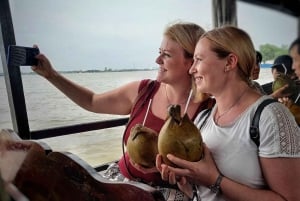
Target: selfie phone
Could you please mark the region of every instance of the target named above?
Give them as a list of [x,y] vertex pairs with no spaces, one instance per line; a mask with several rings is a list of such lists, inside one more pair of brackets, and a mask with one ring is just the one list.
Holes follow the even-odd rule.
[[35,57],[35,56],[39,54],[39,49],[34,47],[27,47],[14,45],[10,45],[8,48],[7,63],[8,66],[28,66],[37,65],[38,61]]

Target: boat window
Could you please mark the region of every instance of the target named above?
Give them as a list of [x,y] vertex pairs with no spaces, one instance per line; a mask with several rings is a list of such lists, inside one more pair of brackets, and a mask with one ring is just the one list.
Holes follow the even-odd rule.
[[[157,67],[155,60],[158,55],[162,34],[167,24],[178,21],[188,21],[200,24],[206,29],[211,28],[211,4],[210,0],[201,1],[193,0],[186,2],[179,0],[154,1],[150,0],[142,1],[136,0],[120,1],[88,1],[80,0],[75,2],[58,0],[48,1],[38,1],[32,0],[22,1],[10,0],[11,9],[16,39],[16,44],[24,46],[31,46],[36,43],[42,52],[49,58],[56,69],[72,80],[96,92],[103,92],[132,81],[147,78],[155,79]],[[117,118],[121,116],[96,114],[88,112],[74,104],[48,82],[31,71],[30,67],[21,66],[21,70],[30,130],[35,130]],[[124,126],[108,129],[60,137],[51,138],[42,140],[49,144],[54,150],[70,151],[78,155],[93,165],[121,158],[121,140]],[[5,118],[9,118],[9,110],[6,94],[0,93],[1,99],[5,99],[6,103],[2,110],[7,114]],[[12,127],[10,121],[2,121],[3,127]]]
[[[280,48],[284,47],[286,50],[293,41],[297,38],[298,34],[298,18],[270,8],[255,5],[255,4],[246,3],[241,1],[237,1],[237,12],[238,26],[243,29],[247,31],[251,37],[256,49],[256,50],[260,50],[261,45],[271,44],[276,46]],[[267,60],[265,65],[263,64],[260,66],[262,67],[260,73],[258,81],[261,85],[262,84],[272,81],[273,79],[271,72],[270,67],[273,63],[274,59]]]
[[[147,78],[155,79],[158,65],[154,62],[158,54],[163,31],[167,24],[178,21],[188,21],[197,23],[207,30],[212,29],[212,11],[211,0],[166,0],[160,1],[146,0],[142,1],[138,0],[117,1],[97,0],[87,1],[83,0],[73,1],[63,1],[59,0],[45,1],[28,0],[24,1],[10,0],[11,11],[17,45],[30,46],[37,44],[42,52],[50,59],[53,66],[65,76],[78,83],[99,93],[122,85],[131,81]],[[31,71],[30,67],[21,66],[21,70],[30,130],[35,130],[117,118],[122,116],[96,114],[85,111],[73,103],[48,82]],[[246,30],[252,38],[256,49],[262,45],[268,43],[280,46],[289,44],[297,37],[297,19],[270,9],[256,6],[248,3],[237,1],[237,12],[238,26]],[[102,163],[117,159],[121,156],[121,140],[124,126],[116,128],[101,130],[80,134],[44,139],[54,150],[63,151],[69,151],[78,155],[92,165],[98,165]],[[3,61],[1,61],[0,74],[0,122],[1,128],[12,128],[2,65]],[[259,79],[259,83],[266,83],[272,78],[269,69],[263,69]]]

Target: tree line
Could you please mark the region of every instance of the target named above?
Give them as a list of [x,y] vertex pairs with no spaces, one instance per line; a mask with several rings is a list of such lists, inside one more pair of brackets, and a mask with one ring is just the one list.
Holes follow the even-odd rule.
[[288,45],[281,45],[281,47],[275,46],[277,45],[269,44],[259,45],[259,50],[263,56],[262,61],[264,64],[267,61],[273,60],[277,57],[281,55],[288,54]]

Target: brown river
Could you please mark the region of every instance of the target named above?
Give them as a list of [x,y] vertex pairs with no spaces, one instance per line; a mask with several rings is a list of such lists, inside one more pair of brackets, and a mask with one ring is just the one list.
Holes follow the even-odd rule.
[[[30,130],[37,130],[54,127],[104,120],[125,116],[96,114],[86,111],[72,102],[48,82],[36,74],[24,74],[22,77],[26,104],[29,122]],[[65,151],[75,154],[92,166],[96,166],[101,164],[119,159],[122,154],[122,137],[124,126],[114,128],[81,133],[64,136],[44,139],[40,140],[46,143],[51,147],[53,151]],[[154,79],[156,75],[156,69],[149,71],[115,72],[87,73],[67,73],[65,76],[78,83],[96,92],[102,92],[122,85],[131,81],[138,80],[146,78],[150,78]],[[0,128],[12,128],[12,124],[10,114],[4,77],[0,75]],[[272,80],[270,68],[262,68],[258,82],[262,84]]]

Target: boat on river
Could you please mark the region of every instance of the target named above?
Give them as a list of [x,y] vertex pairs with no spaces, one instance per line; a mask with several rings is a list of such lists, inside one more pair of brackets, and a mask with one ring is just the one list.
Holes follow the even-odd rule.
[[[41,129],[43,130],[31,130],[29,125],[22,82],[22,76],[20,68],[8,68],[4,61],[3,69],[7,90],[13,128],[9,129],[3,129],[0,134],[0,157],[1,161],[0,166],[1,173],[0,184],[0,196],[1,200],[68,200],[112,200],[117,201],[134,200],[157,201],[164,200],[161,194],[154,188],[146,184],[131,181],[127,182],[118,182],[107,180],[99,173],[107,168],[108,164],[100,164],[95,167],[92,167],[80,158],[73,154],[65,152],[58,152],[52,151],[48,145],[35,140],[72,134],[110,128],[124,125],[128,122],[128,117],[104,121],[92,122],[60,127]],[[1,0],[0,5],[1,38],[0,39],[2,62],[6,57],[8,46],[16,44],[14,29],[9,0]],[[237,25],[237,11],[236,0],[212,0],[213,14],[213,23],[215,27],[225,24],[230,24]],[[241,1],[260,6],[265,7],[284,13],[297,19],[298,21],[298,36],[300,36],[300,0],[273,0],[269,1],[257,0],[241,0]],[[3,181],[8,181],[10,182],[5,191]]]

